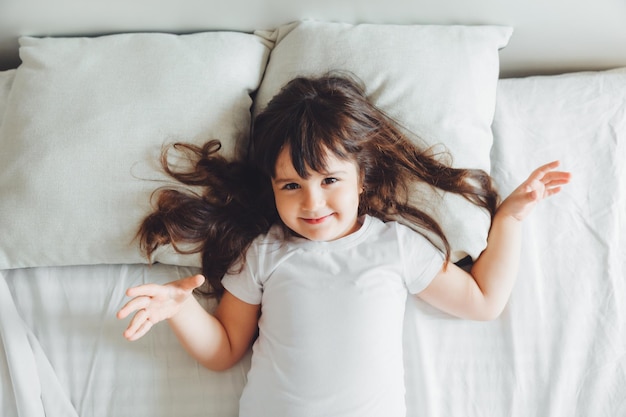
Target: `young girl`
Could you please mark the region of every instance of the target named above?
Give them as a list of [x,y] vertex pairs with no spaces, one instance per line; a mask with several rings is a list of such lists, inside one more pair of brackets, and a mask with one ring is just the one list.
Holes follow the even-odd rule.
[[[402,346],[402,324],[407,293],[414,294],[439,309],[462,318],[481,320],[497,318],[506,303],[517,275],[522,221],[539,201],[558,192],[570,179],[570,173],[555,171],[558,161],[539,167],[500,205],[488,174],[475,170],[452,169],[412,143],[393,121],[368,102],[362,87],[353,79],[330,75],[318,78],[298,78],[289,82],[254,121],[249,162],[227,162],[217,154],[219,142],[211,141],[202,148],[179,144],[174,147],[195,160],[192,170],[173,169],[165,152],[162,163],[169,174],[185,184],[205,187],[201,196],[173,190],[160,191],[156,211],[145,220],[138,235],[149,256],[160,244],[195,244],[203,256],[203,273],[163,285],[149,284],[129,289],[126,294],[133,298],[117,313],[120,319],[136,312],[124,334],[131,341],[144,336],[155,323],[166,320],[189,354],[211,370],[224,370],[238,362],[254,340],[251,368],[240,402],[240,416],[405,416]],[[492,213],[492,224],[486,248],[468,273],[449,261],[449,246],[441,229],[431,217],[408,203],[412,184],[419,181],[462,196]],[[205,283],[205,276],[209,282],[205,291],[221,299],[214,315],[207,313],[191,294]],[[425,230],[422,235],[396,221],[401,218]]]

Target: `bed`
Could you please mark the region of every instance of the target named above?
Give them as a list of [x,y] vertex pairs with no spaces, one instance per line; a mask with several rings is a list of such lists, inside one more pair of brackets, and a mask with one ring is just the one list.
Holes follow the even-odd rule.
[[[94,9],[91,31],[67,19],[67,30],[34,18],[23,20],[42,30],[12,26],[0,81],[0,406],[2,417],[236,416],[251,354],[226,372],[212,372],[195,363],[182,349],[167,325],[159,325],[136,343],[121,337],[127,323],[114,315],[125,302],[125,288],[147,282],[163,283],[198,272],[199,259],[167,248],[156,254],[155,263],[148,264],[133,239],[139,220],[149,211],[151,191],[168,182],[155,164],[162,145],[179,139],[199,143],[220,137],[226,157],[237,157],[245,147],[250,121],[282,84],[297,74],[315,74],[338,68],[362,78],[373,101],[431,145],[445,144],[455,165],[489,170],[505,196],[536,166],[557,158],[573,175],[572,183],[556,197],[545,202],[525,221],[521,269],[509,303],[500,317],[488,322],[461,321],[412,298],[406,303],[404,342],[407,416],[626,417],[626,104],[626,56],[605,44],[604,57],[591,43],[577,55],[538,62],[527,58],[530,22],[522,21],[521,44],[515,41],[519,29],[501,14],[475,15],[463,22],[435,7],[421,20],[415,6],[376,18],[377,5],[371,4],[350,13],[338,7],[295,13],[285,4],[284,14],[237,22],[232,9],[203,26],[188,15],[186,24],[176,27],[171,7],[140,20],[136,27],[122,19],[121,30]],[[477,257],[484,246],[489,224],[484,213],[446,195],[430,195],[426,205],[450,236],[455,261]],[[21,6],[9,1],[6,16],[20,15]],[[209,311],[215,302],[202,300]]]

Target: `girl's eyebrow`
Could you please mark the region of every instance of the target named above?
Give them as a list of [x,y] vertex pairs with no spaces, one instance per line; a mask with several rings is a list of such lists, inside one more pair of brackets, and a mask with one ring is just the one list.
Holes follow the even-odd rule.
[[297,180],[289,178],[272,178],[272,182],[277,185],[280,185],[290,183],[297,182]]
[[[276,177],[272,179],[272,182],[277,185],[281,185],[284,184],[297,182],[302,180],[302,178],[298,177],[298,179]],[[317,172],[320,174],[325,177],[331,177],[336,176],[345,175],[347,172],[343,170],[338,170],[340,171],[328,172]]]
[[346,171],[342,170],[338,171],[330,172],[319,172],[324,176],[331,177],[335,176],[346,175],[347,173]]

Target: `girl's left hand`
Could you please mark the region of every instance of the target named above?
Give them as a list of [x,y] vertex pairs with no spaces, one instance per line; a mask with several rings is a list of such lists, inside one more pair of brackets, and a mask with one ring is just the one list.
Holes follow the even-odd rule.
[[502,203],[498,209],[498,214],[509,216],[521,222],[532,210],[538,202],[557,193],[561,190],[561,186],[569,183],[571,176],[570,172],[558,171],[554,171],[559,165],[559,161],[553,161],[534,170],[529,177],[508,196]]

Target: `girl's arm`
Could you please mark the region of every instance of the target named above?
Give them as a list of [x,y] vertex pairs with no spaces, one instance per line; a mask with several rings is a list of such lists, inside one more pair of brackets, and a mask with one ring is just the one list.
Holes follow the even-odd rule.
[[204,282],[204,276],[197,275],[172,282],[164,285],[148,284],[128,289],[127,295],[133,298],[116,314],[121,320],[136,311],[124,334],[128,340],[136,340],[144,335],[157,323],[163,320],[167,320],[178,339],[191,356],[204,366],[213,370],[222,370],[227,369],[239,361],[248,348],[256,332],[260,306],[245,303],[226,291],[214,315],[209,314],[192,295],[192,291]]
[[569,182],[570,174],[566,172],[553,171],[560,164],[556,161],[536,169],[499,207],[493,219],[487,242],[487,246],[473,265],[470,274],[451,263],[440,272],[426,289],[419,294],[420,298],[442,310],[459,317],[477,320],[488,320],[498,317],[507,303],[518,273],[521,243],[522,221],[532,210],[539,201],[559,192],[561,186]]

